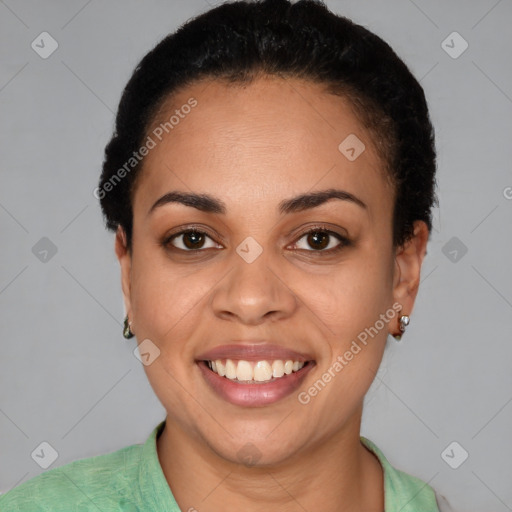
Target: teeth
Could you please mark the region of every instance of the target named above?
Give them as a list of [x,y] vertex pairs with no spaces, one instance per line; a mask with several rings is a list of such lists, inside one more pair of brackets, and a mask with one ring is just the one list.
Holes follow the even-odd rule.
[[272,368],[270,364],[266,361],[260,361],[255,364],[254,370],[254,380],[260,382],[267,381],[272,378]]
[[[215,361],[216,367],[216,373],[220,374],[218,375],[221,376],[225,376],[226,374],[225,370],[225,366],[220,360],[216,360],[218,361]],[[215,371],[214,369],[213,371]]]
[[279,378],[283,376],[284,374],[284,365],[283,361],[279,360],[275,360],[272,365],[273,377]]
[[228,379],[232,380],[236,378],[237,367],[233,361],[229,359],[226,361],[225,368],[225,375]]
[[253,370],[252,366],[249,362],[245,361],[239,361],[237,367],[236,375],[237,379],[243,381],[252,380],[253,376]]
[[208,367],[219,376],[234,380],[249,382],[264,382],[272,380],[272,378],[279,378],[297,371],[301,369],[305,363],[303,362],[288,360],[275,360],[271,362],[265,360],[254,362],[243,360],[234,361],[230,359],[223,360],[207,361]]

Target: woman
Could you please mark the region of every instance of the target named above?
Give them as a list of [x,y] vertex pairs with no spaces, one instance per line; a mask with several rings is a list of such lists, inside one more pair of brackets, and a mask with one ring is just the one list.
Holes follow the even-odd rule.
[[399,339],[407,329],[416,296],[431,226],[431,207],[436,204],[434,136],[422,88],[390,47],[377,36],[314,1],[267,0],[259,3],[234,2],[221,5],[188,22],[145,56],[127,84],[118,109],[115,132],[106,149],[102,175],[96,192],[109,229],[114,231],[126,311],[124,337],[136,336],[148,380],[168,414],[143,445],[132,445],[112,453],[73,462],[37,476],[0,498],[1,511],[67,510],[178,511],[284,510],[434,512],[442,503],[428,484],[391,466],[380,449],[360,433],[363,399],[377,372],[389,333]]

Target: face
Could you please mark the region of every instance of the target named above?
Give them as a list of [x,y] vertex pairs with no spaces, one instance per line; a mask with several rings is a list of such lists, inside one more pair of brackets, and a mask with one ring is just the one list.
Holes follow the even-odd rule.
[[388,333],[398,333],[398,309],[409,315],[412,310],[427,233],[421,228],[412,243],[398,252],[392,247],[392,213],[394,194],[367,132],[363,129],[345,99],[325,93],[319,84],[265,77],[243,87],[214,82],[197,83],[182,91],[163,111],[166,120],[178,109],[171,129],[150,132],[155,145],[148,153],[133,198],[133,253],[124,250],[122,232],[117,232],[116,249],[121,266],[126,308],[139,344],[145,340],[152,362],[144,367],[153,389],[168,412],[167,425],[225,459],[237,462],[247,455],[269,465],[309,452],[332,438],[358,432],[362,401],[379,367]]

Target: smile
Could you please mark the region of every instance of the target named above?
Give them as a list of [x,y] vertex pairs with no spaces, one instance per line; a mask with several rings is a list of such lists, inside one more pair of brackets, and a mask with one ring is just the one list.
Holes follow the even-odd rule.
[[273,404],[296,392],[303,382],[306,376],[315,365],[315,361],[272,360],[250,361],[229,359],[219,360],[203,360],[196,362],[203,377],[209,387],[217,396],[225,401],[237,406],[250,407],[261,407]]

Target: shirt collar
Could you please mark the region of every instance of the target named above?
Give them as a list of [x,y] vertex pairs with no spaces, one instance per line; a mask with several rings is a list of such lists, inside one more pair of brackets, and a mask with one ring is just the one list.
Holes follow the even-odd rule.
[[[386,458],[381,450],[370,440],[363,436],[359,436],[362,444],[376,456],[383,468],[385,511],[398,510],[402,512],[413,512],[420,510],[427,512],[438,512],[434,491],[429,485],[415,477],[394,468]],[[140,506],[148,512],[181,512],[166,479],[159,461],[156,442],[158,437],[165,427],[165,420],[162,420],[153,430],[141,449],[138,478]]]
[[149,512],[181,512],[176,502],[166,479],[159,461],[156,442],[158,437],[165,427],[165,420],[162,420],[153,430],[142,448],[138,479],[140,497],[141,501],[140,505],[142,510]]
[[378,459],[383,469],[384,479],[384,492],[385,512],[395,510],[400,510],[400,512],[417,512],[419,509],[423,512],[439,512],[438,509],[434,491],[428,484],[417,478],[401,471],[393,467],[386,458],[381,450],[370,440],[363,436],[359,436],[362,444],[373,453]]

